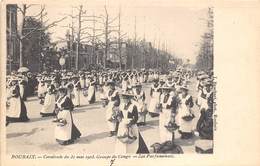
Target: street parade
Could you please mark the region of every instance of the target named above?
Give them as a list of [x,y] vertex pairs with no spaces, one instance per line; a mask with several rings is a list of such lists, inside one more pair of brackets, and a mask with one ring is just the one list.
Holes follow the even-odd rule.
[[[180,139],[189,140],[196,136],[200,138],[195,146],[196,153],[212,153],[213,125],[213,72],[196,71],[180,66],[174,71],[170,71],[167,73],[160,73],[160,71],[152,70],[130,71],[132,70],[122,71],[111,70],[101,71],[82,71],[76,72],[61,70],[56,70],[52,72],[32,73],[24,67],[7,77],[7,97],[6,124],[7,128],[12,125],[19,125],[19,123],[30,123],[31,118],[28,113],[31,111],[37,112],[39,118],[43,120],[48,117],[52,117],[48,123],[53,123],[54,139],[58,144],[63,145],[77,144],[85,133],[81,131],[83,126],[79,127],[74,123],[75,118],[74,115],[82,105],[83,102],[90,106],[96,103],[100,104],[104,113],[107,126],[107,137],[115,137],[114,153],[183,153],[182,147],[175,143],[176,136],[179,135]],[[146,126],[152,119],[158,119],[158,134],[161,141],[152,143],[149,148],[139,129]],[[29,98],[36,98],[37,110],[31,110]],[[193,82],[195,94],[190,92]],[[208,142],[201,145],[199,140]],[[88,122],[88,116],[84,120]]]
[[99,4],[91,3],[74,4],[61,6],[48,4],[6,4],[6,62],[3,88],[4,94],[4,118],[3,125],[6,132],[6,154],[44,154],[48,156],[66,154],[119,154],[123,156],[131,154],[177,154],[214,153],[214,146],[215,84],[215,78],[213,64],[213,8],[209,7],[197,8],[193,10],[186,8],[158,8],[138,6],[125,2],[121,4],[107,1]]

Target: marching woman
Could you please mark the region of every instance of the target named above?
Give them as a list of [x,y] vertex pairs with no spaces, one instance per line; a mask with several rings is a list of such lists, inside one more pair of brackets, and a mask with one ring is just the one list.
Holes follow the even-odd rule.
[[79,75],[80,77],[79,81],[80,83],[81,89],[84,89],[85,87],[85,74],[82,72],[81,71]]
[[173,139],[173,130],[176,130],[177,128],[175,121],[176,109],[177,111],[178,103],[177,96],[175,95],[174,88],[166,85],[162,87],[161,86],[162,92],[160,100],[160,104],[161,110],[159,120],[160,139],[162,143],[168,141],[172,141]]
[[48,88],[47,91],[47,95],[46,93],[44,102],[43,107],[40,112],[40,114],[42,117],[53,116],[55,115],[55,107],[56,101],[55,103],[56,95],[55,96],[56,91],[55,87],[52,83]]
[[181,94],[179,96],[180,104],[177,111],[178,111],[177,116],[178,121],[178,125],[180,126],[179,130],[182,139],[188,139],[192,137],[193,135],[193,125],[192,121],[194,117],[194,115],[191,109],[193,106],[194,105],[192,97],[188,93],[188,89],[186,85],[184,85],[179,89],[181,90]]
[[75,125],[73,121],[73,119],[71,111],[72,111],[74,107],[72,102],[70,98],[67,95],[67,90],[65,87],[61,87],[59,90],[60,96],[56,103],[56,107],[57,117],[53,122],[54,122],[57,124],[55,128],[55,137],[57,142],[61,145],[67,145],[72,143],[78,138],[80,138],[81,134],[80,132]]
[[80,93],[81,85],[79,79],[78,81],[78,77],[74,77],[73,84],[73,92],[74,96],[72,100],[75,107],[81,106],[80,105]]
[[133,102],[136,106],[139,114],[138,117],[138,121],[137,125],[145,125],[146,123],[146,115],[148,111],[147,112],[147,107],[145,103],[145,93],[142,89],[142,85],[140,84],[137,85],[133,87],[133,91],[134,95]]
[[23,75],[22,77],[19,81],[19,86],[21,99],[24,101],[28,100],[27,99],[26,92],[26,85],[27,83],[25,78],[24,77]]
[[110,132],[110,137],[116,135],[118,127],[118,121],[117,117],[118,113],[118,107],[120,103],[120,100],[118,92],[115,88],[115,83],[113,81],[109,80],[107,83],[110,87],[110,88],[107,95],[108,103],[106,111],[106,118]]
[[101,85],[100,92],[100,98],[103,104],[103,108],[104,107],[106,106],[108,101],[108,97],[109,85],[107,84],[107,80],[104,80],[103,84]]
[[43,104],[44,102],[44,98],[47,91],[47,84],[46,86],[45,82],[43,78],[41,78],[39,79],[38,90],[38,97],[40,100],[40,104]]
[[128,76],[126,73],[123,77],[122,75],[122,92],[126,92],[127,90],[129,85]]
[[160,99],[160,94],[161,94],[160,90],[160,86],[158,82],[159,80],[157,79],[153,81],[155,82],[154,83],[151,88],[150,93],[151,98],[148,109],[149,113],[152,116],[150,117],[154,117],[158,116],[159,112],[158,111],[158,107]]
[[149,151],[139,131],[137,126],[138,114],[137,108],[131,101],[131,100],[134,96],[135,95],[127,94],[122,94],[122,99],[123,101],[120,106],[120,113],[121,117],[119,125],[116,143],[115,149],[115,153],[121,154],[130,153],[134,154],[137,153],[149,153]]
[[89,83],[88,90],[88,94],[87,99],[89,103],[90,104],[94,103],[96,101],[96,97],[95,90],[96,92],[95,87],[95,82],[96,84],[95,80],[92,79],[94,78],[91,78]]
[[199,90],[197,102],[198,107],[199,105],[199,110],[202,110],[203,108],[207,110],[208,109],[208,105],[207,103],[208,99],[212,94],[212,88],[210,80],[206,80],[202,83],[202,87],[201,90]]
[[14,122],[25,122],[29,121],[29,118],[27,116],[27,110],[24,101],[21,99],[19,85],[17,84],[18,80],[11,80],[10,83],[10,92],[9,101],[10,105],[7,110],[6,113],[6,121],[7,123]]

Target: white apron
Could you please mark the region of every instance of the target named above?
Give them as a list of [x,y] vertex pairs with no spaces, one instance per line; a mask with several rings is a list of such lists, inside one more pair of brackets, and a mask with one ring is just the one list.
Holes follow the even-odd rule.
[[187,95],[184,99],[180,94],[181,103],[179,107],[178,106],[178,111],[176,119],[177,119],[177,122],[180,127],[179,130],[181,130],[183,132],[192,132],[193,128],[193,120],[189,121],[186,121],[181,118],[184,116],[186,116],[190,114],[190,108],[187,107],[185,103],[187,99],[188,100],[190,96],[191,95]]
[[133,104],[135,104],[137,108],[139,114],[138,115],[138,122],[145,122],[145,119],[146,115],[144,114],[140,114],[147,109],[146,106],[145,102],[141,99],[144,99],[142,98],[144,94],[144,91],[141,91],[139,95],[135,92],[137,91],[134,91],[134,93],[137,99],[137,101],[134,101],[133,99]]
[[154,91],[153,90],[153,94],[150,100],[148,111],[154,113],[158,113],[156,108],[159,103],[160,99],[160,92],[157,92],[157,89],[159,89],[159,85],[157,88],[153,87]]
[[109,90],[109,87],[105,85],[102,87],[103,91],[103,92],[100,93],[100,99],[104,100],[107,99],[107,95]]
[[80,82],[78,82],[74,84],[73,92],[74,96],[72,100],[72,101],[75,106],[79,106],[80,104],[80,91],[81,90],[77,89],[76,85]]
[[45,97],[44,103],[43,107],[40,112],[45,114],[48,113],[53,113],[53,112],[55,108],[55,94],[49,94],[47,93]]
[[81,89],[85,88],[85,80],[82,76],[79,81],[80,81]]
[[21,101],[20,96],[18,97],[11,97],[9,100],[10,105],[7,109],[6,112],[6,116],[14,118],[18,118],[20,117],[21,109]]
[[112,116],[114,111],[115,111],[114,105],[115,101],[111,101],[111,97],[114,97],[117,93],[116,89],[111,96],[108,96],[109,90],[107,93],[108,98],[109,102],[107,106],[106,113],[106,118],[108,126],[110,131],[115,131],[116,129],[116,123],[114,122],[109,121],[109,120]]
[[165,142],[166,141],[171,141],[172,139],[172,132],[168,131],[166,127],[171,120],[172,113],[170,112],[173,110],[169,109],[166,109],[166,106],[171,104],[172,100],[172,96],[169,96],[169,97],[166,103],[164,103],[164,94],[162,94],[160,103],[162,104],[162,112],[160,112],[159,122],[160,138],[161,143]]
[[126,91],[128,87],[128,81],[123,80],[122,83],[122,92],[126,92]]
[[[61,118],[66,120],[67,122],[67,124],[63,126],[57,126],[56,124],[55,131],[55,138],[63,141],[66,141],[71,139],[72,126],[72,122],[70,110],[62,110],[64,111],[59,111],[58,115],[57,116],[58,120],[59,119]],[[61,104],[65,101],[66,97],[65,97],[59,102],[57,102],[57,106],[60,108],[61,108]]]
[[[132,134],[138,138],[133,142],[131,144],[127,144],[123,143],[119,140],[117,138],[116,142],[115,153],[119,154],[123,154],[130,153],[135,154],[137,152],[139,145],[139,132],[138,128],[136,124],[133,124],[131,127],[131,132],[134,133]],[[123,107],[124,107],[123,103],[120,107],[120,110],[122,110],[123,116],[124,117],[120,123],[119,124],[118,133],[120,133],[124,132],[126,123],[127,123],[132,119],[127,118],[128,112],[131,112],[133,110],[133,106],[135,105],[131,104],[128,108],[128,110],[124,110]]]

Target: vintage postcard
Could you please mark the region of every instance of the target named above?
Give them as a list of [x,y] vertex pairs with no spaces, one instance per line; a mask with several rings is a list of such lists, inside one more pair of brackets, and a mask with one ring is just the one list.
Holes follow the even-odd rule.
[[150,0],[94,0],[70,1],[63,0],[53,1],[14,1],[3,0],[1,4],[1,92],[1,165],[71,165],[88,165],[92,164],[108,166],[131,165],[259,165],[260,147],[260,122],[258,85],[260,68],[259,43],[260,39],[259,2],[232,2],[190,1]]

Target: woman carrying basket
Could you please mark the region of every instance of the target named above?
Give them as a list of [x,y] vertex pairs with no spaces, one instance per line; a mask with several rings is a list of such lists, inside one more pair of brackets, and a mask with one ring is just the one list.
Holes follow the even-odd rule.
[[133,153],[131,154],[138,153],[149,153],[149,151],[139,131],[137,126],[138,114],[137,108],[131,101],[132,98],[133,100],[134,95],[130,94],[121,94],[122,102],[120,106],[121,120],[119,124],[115,151],[120,154],[129,153]]

